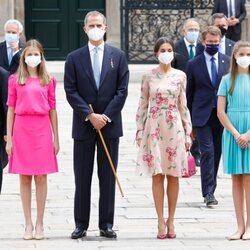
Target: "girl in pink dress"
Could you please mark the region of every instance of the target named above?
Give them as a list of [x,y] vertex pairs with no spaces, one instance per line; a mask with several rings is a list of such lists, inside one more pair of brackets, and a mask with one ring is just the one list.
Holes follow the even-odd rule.
[[23,238],[27,240],[33,238],[33,231],[34,229],[31,214],[31,198],[32,176],[34,176],[36,189],[37,215],[34,238],[39,239],[44,239],[43,224],[44,211],[47,193],[47,174],[51,173],[58,172],[56,156],[59,150],[58,127],[56,107],[55,92],[56,82],[54,78],[50,78],[45,67],[45,60],[41,44],[35,40],[31,40],[26,43],[20,59],[20,65],[17,73],[10,76],[8,86],[8,99],[7,103],[8,107],[7,120],[7,139],[6,150],[9,157],[9,173],[20,174],[20,190],[26,226]]
[[[186,100],[186,76],[184,72],[171,67],[171,62],[174,57],[174,46],[172,41],[166,37],[158,38],[154,48],[154,52],[159,61],[159,66],[143,76],[139,105],[136,116],[137,128],[136,141],[139,146],[139,150],[137,162],[137,170],[140,175],[147,175],[152,177],[152,184],[155,206],[158,218],[158,232],[157,239],[172,238],[176,237],[174,229],[174,217],[178,195],[179,188],[178,177],[181,177],[182,170],[187,164],[187,152],[190,148],[191,142],[190,134],[192,129],[190,116]],[[167,185],[166,192],[168,200],[168,218],[165,222],[164,215],[164,181],[166,177]]]

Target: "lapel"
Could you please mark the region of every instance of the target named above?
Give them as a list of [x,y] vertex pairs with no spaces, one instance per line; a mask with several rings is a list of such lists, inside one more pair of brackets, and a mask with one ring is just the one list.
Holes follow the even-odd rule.
[[82,66],[87,75],[90,80],[91,83],[96,90],[98,90],[97,89],[94,77],[92,66],[90,55],[89,48],[87,44],[86,46],[84,46],[81,52],[80,60],[79,60],[82,64]]
[[229,71],[227,69],[228,66],[225,61],[223,57],[223,54],[219,53],[218,54],[218,76],[216,86],[217,89],[220,83],[220,81],[222,77],[225,73],[225,72]]
[[206,79],[207,80],[203,82],[206,83],[211,87],[213,88],[211,80],[209,74],[207,67],[207,66],[204,53],[202,54],[201,55],[198,62],[199,67],[197,67],[197,69],[202,71],[204,76]]
[[107,44],[105,44],[104,49],[103,59],[102,66],[100,81],[100,84],[99,89],[100,89],[103,83],[108,72],[113,66],[114,63],[118,63],[116,62],[114,62],[112,56],[112,52],[110,48]]
[[189,52],[187,48],[185,43],[184,38],[181,40],[181,53],[179,54],[181,54],[186,58],[187,58],[188,61],[189,59]]
[[3,45],[3,60],[6,66],[7,64],[9,69],[8,55],[7,46],[6,40]]

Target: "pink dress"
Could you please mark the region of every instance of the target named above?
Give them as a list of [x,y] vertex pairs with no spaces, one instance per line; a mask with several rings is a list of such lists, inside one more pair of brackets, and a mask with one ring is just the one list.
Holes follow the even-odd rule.
[[7,105],[10,107],[14,107],[15,113],[12,136],[13,149],[13,153],[9,161],[9,173],[12,173],[26,175],[42,175],[50,173],[58,172],[57,160],[54,153],[53,142],[53,136],[49,113],[50,109],[55,109],[56,104],[55,93],[56,81],[52,78],[49,85],[43,87],[37,77],[29,77],[26,81],[25,85],[19,85],[17,82],[17,75],[11,75],[9,79],[8,88],[8,98]]
[[170,175],[171,176],[180,177],[183,168],[187,166],[187,154],[185,146],[186,139],[190,140],[190,134],[192,129],[190,115],[187,105],[186,98],[186,77],[185,73],[177,69],[173,69],[168,74],[164,75],[160,74],[158,67],[149,73],[143,76],[139,105],[136,116],[137,126],[137,130],[136,139],[141,139],[137,162],[137,172],[141,175],[146,175],[150,176],[158,174]]

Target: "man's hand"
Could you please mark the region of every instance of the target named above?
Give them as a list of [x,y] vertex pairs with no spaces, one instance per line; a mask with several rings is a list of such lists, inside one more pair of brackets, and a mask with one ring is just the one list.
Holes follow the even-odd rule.
[[88,117],[87,117],[95,129],[100,130],[107,124],[107,118],[105,116],[98,114],[94,113],[90,113],[92,114],[88,115]]

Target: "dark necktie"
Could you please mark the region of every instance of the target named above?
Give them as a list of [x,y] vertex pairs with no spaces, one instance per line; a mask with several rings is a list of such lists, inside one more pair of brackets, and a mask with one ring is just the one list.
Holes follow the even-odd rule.
[[194,46],[195,45],[191,44],[188,46],[190,47],[189,54],[189,59],[192,59],[194,56]]
[[213,57],[211,57],[211,80],[213,86],[215,86],[217,81],[218,73],[217,74],[217,69],[215,61],[215,58]]
[[229,17],[233,16],[232,5],[232,0],[229,0],[228,9],[228,17]]

